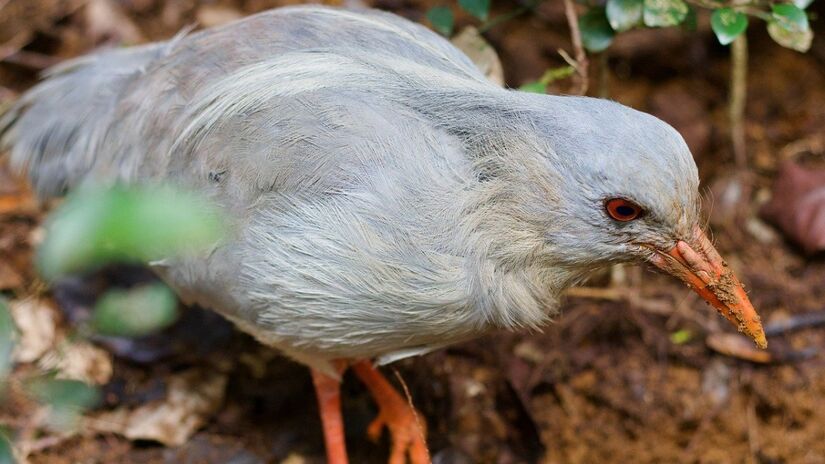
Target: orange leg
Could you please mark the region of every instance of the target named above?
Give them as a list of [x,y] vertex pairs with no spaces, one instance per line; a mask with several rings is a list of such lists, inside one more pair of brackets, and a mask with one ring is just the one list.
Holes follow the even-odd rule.
[[368,434],[371,439],[376,440],[380,437],[382,429],[386,426],[391,436],[392,446],[389,464],[404,464],[408,453],[411,464],[427,464],[431,463],[426,443],[426,428],[421,416],[404,397],[400,395],[383,375],[374,367],[370,361],[364,360],[355,363],[352,367],[358,377],[367,387],[379,407],[378,417],[372,422],[368,429]]
[[[317,397],[324,435],[328,464],[347,464],[348,460],[346,451],[344,429],[341,409],[340,392],[340,380],[318,371],[311,369],[312,377]],[[336,367],[341,373],[347,366],[343,363],[337,363]]]

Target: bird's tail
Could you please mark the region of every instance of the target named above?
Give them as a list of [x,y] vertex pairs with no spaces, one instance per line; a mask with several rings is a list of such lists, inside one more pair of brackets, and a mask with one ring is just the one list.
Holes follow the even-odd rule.
[[80,182],[100,160],[94,158],[116,154],[100,153],[97,148],[117,116],[117,107],[130,85],[156,59],[165,53],[174,40],[170,42],[102,52],[62,63],[46,72],[45,80],[28,91],[7,111],[0,116],[0,154],[7,149],[10,153],[10,165],[14,170],[26,174],[39,194],[43,196],[58,195]]

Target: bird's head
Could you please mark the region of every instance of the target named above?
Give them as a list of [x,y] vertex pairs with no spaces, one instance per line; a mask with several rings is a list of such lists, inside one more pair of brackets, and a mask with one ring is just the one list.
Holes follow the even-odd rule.
[[[543,178],[543,182],[527,182],[534,186],[542,184],[546,186],[523,194],[550,197],[551,201],[535,199],[530,204],[543,204],[544,231],[550,252],[556,262],[583,263],[594,268],[614,262],[647,262],[684,282],[761,347],[767,346],[760,320],[739,281],[714,247],[701,227],[699,182],[696,165],[685,142],[675,129],[657,118],[613,102],[593,98],[548,96],[537,98],[544,101],[527,123],[532,126],[525,148],[537,154],[536,163],[547,163],[526,175]],[[526,96],[535,106],[537,96]]]

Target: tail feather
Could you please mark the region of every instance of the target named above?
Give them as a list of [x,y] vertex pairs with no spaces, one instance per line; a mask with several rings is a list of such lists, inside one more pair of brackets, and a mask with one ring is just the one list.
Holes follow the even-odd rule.
[[172,42],[102,52],[68,61],[53,68],[44,75],[45,80],[27,92],[4,114],[0,116],[0,150],[10,150],[10,163],[12,168],[28,176],[38,193],[44,196],[60,195],[68,188],[80,182],[93,166],[94,157],[107,156],[97,150],[113,120],[117,105],[133,80],[140,76],[153,61],[165,54]]

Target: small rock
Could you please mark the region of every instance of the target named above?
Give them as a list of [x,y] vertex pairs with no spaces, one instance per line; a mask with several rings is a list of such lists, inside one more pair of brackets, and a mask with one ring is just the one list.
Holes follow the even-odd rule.
[[789,160],[781,165],[774,185],[772,198],[760,211],[761,216],[769,222],[775,225],[791,240],[801,246],[805,253],[810,255],[825,250],[825,169],[809,169]]

